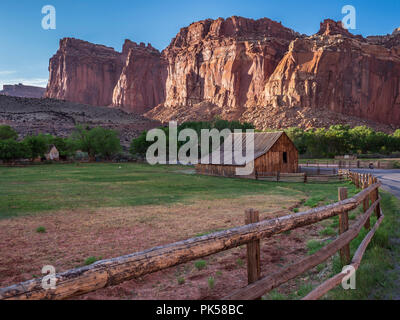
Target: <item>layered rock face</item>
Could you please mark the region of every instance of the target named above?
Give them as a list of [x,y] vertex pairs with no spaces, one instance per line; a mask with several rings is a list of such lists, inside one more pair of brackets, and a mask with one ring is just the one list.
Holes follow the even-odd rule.
[[329,110],[338,113],[376,121],[389,124],[400,124],[400,57],[396,49],[374,44],[359,36],[353,36],[346,30],[338,28],[336,23],[328,19],[321,27],[321,31],[317,35],[302,39],[297,39],[291,43],[288,51],[266,83],[262,105],[270,105],[275,108],[286,109],[294,107]]
[[140,45],[127,41],[121,53],[105,47],[93,45],[73,39],[65,39],[61,41],[60,49],[50,62],[50,79],[47,96],[96,105],[112,105],[130,112],[145,113],[149,117],[162,121],[208,120],[218,116],[231,120],[252,121],[260,129],[298,125],[303,127],[324,126],[337,122],[343,123],[347,120],[380,122],[395,127],[400,125],[400,34],[398,30],[391,35],[364,38],[352,34],[343,28],[341,23],[329,20],[323,22],[318,33],[312,36],[301,35],[269,19],[252,20],[239,17],[232,17],[227,19],[207,20],[197,22],[181,30],[168,47],[161,53],[150,46]]
[[246,106],[258,104],[266,82],[287,50],[291,40],[295,39],[298,35],[280,24],[268,19],[255,20],[233,17],[228,19],[208,20],[195,23],[182,30],[162,54],[168,62],[168,75],[166,83],[166,98],[164,104],[152,112],[152,114],[160,112],[163,108],[167,110],[172,107],[179,108],[179,107],[200,109],[204,106],[210,108],[223,117],[236,118],[240,116]]
[[167,75],[167,66],[165,62],[162,58],[160,52],[149,45],[146,48],[144,44],[139,45],[132,43],[128,46],[128,41],[124,45],[123,54],[127,53],[126,62],[118,81],[113,91],[113,95],[112,99],[113,105],[130,112],[143,113],[164,102],[165,98],[165,83]]
[[96,106],[116,106],[135,113],[144,113],[164,101],[165,82],[166,66],[161,63],[161,53],[149,45],[139,44],[126,39],[121,53],[112,48],[94,44],[73,38],[65,38],[60,41],[60,47],[57,53],[51,58],[49,67],[50,77],[45,97],[59,99]]
[[71,38],[65,38],[60,41],[60,47],[56,54],[51,58],[49,69],[50,77],[46,93],[46,97],[66,100],[73,102],[83,103],[92,105],[105,106],[112,104],[112,95],[113,91],[123,67],[124,62],[121,54],[108,47],[93,44],[84,41]]

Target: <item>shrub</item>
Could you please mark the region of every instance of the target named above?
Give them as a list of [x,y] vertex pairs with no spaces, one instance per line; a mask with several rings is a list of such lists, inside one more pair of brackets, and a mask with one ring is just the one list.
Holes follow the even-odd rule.
[[195,265],[196,269],[201,270],[205,268],[207,264],[205,260],[198,260],[200,261],[196,261],[194,265]]
[[183,277],[178,277],[177,281],[179,285],[183,285],[185,282],[185,278]]
[[84,261],[84,265],[89,266],[87,265],[91,265],[96,262],[102,259],[102,257],[95,257],[93,256],[88,258]]
[[36,231],[38,233],[46,233],[46,228],[42,226],[41,226],[37,228]]
[[7,125],[0,125],[0,140],[7,140],[11,139],[12,140],[16,140],[18,136],[17,132],[14,129]]

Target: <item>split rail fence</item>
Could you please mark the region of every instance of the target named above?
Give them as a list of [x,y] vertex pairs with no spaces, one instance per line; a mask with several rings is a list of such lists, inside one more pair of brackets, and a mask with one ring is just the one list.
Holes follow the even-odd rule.
[[[357,269],[368,245],[384,217],[380,208],[379,189],[381,185],[375,177],[347,172],[341,173],[365,189],[351,198],[347,198],[347,189],[342,187],[339,191],[339,202],[334,204],[291,215],[263,221],[259,221],[259,212],[252,210],[246,211],[246,225],[228,230],[186,240],[121,257],[100,261],[92,265],[67,271],[56,275],[56,288],[47,290],[42,287],[42,277],[0,289],[0,300],[5,299],[18,300],[25,299],[52,299],[57,300],[73,298],[103,288],[119,284],[126,281],[237,247],[247,244],[247,256],[248,286],[240,289],[223,298],[225,300],[247,300],[258,299],[271,290],[315,267],[328,259],[339,251],[344,265],[351,264]],[[339,237],[316,253],[265,277],[261,277],[260,258],[260,240],[298,228],[314,224],[338,215],[340,222],[340,228]],[[308,295],[305,299],[318,299],[341,282],[345,275],[339,274],[322,285]],[[349,243],[358,236],[363,227],[370,230],[351,261]],[[359,207],[363,205],[363,213],[356,222],[349,226],[348,212]],[[377,215],[378,221],[374,227],[370,229],[370,219],[373,212]]]
[[[343,180],[343,176],[337,172],[339,171],[334,169],[326,174],[321,174],[321,172],[317,172],[313,173],[314,172],[286,173],[281,173],[279,172],[275,173],[255,172],[255,179],[257,180],[275,182],[299,182],[308,183],[315,182],[319,183],[324,182],[337,182]],[[303,170],[300,166],[300,171],[304,171]]]

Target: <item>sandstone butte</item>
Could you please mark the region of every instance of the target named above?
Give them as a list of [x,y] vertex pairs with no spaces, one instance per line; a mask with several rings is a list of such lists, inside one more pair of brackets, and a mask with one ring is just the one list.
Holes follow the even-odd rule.
[[138,113],[163,122],[171,120],[208,120],[217,116],[227,119],[253,122],[259,129],[294,126],[309,127],[322,126],[333,123],[350,122],[381,123],[396,129],[400,124],[400,30],[395,30],[392,35],[367,37],[355,36],[342,27],[341,23],[329,19],[322,22],[318,33],[311,36],[302,35],[267,18],[255,20],[238,17],[232,17],[227,19],[207,20],[194,23],[180,31],[167,48],[161,52],[149,45],[139,44],[126,40],[121,53],[107,47],[69,38],[61,39],[59,51],[50,59],[50,78],[46,93],[48,97],[95,105],[114,106],[133,113]]

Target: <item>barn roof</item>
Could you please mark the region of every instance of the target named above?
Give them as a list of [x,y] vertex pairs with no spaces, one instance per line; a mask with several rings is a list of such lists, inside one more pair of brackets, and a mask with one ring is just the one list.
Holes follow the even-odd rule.
[[[220,150],[217,149],[201,159],[199,164],[207,164],[207,158],[209,164],[226,165],[232,165],[237,166],[244,165],[258,158],[267,153],[284,133],[285,132],[264,132],[260,133],[254,133],[254,156],[245,154],[246,148],[246,140],[249,134],[245,133],[233,133],[231,134],[233,145],[232,151],[229,150],[225,151],[224,148],[224,144],[220,145]],[[242,155],[245,161],[245,162],[238,163],[234,155],[235,150],[239,150],[239,156],[240,154],[240,150],[242,150]],[[218,153],[220,157],[220,161],[218,163]]]

